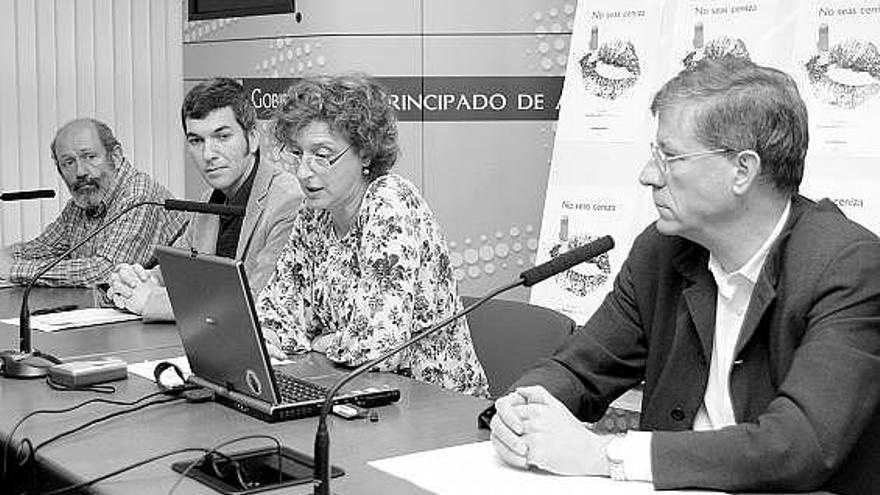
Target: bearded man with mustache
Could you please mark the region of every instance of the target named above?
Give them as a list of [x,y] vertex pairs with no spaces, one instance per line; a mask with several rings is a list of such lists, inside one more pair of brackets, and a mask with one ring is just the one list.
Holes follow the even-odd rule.
[[[71,197],[58,218],[33,240],[13,244],[0,250],[0,277],[22,284],[28,283],[35,273],[115,215],[133,204],[144,201],[160,202],[173,197],[169,191],[146,174],[136,169],[124,156],[121,145],[105,123],[89,118],[71,120],[59,129],[50,147],[56,169],[68,187]],[[41,277],[37,284],[53,286],[92,286],[105,280],[118,263],[144,263],[150,259],[155,244],[168,244],[182,232],[185,226],[184,216],[178,212],[152,207],[135,208],[74,252]]]

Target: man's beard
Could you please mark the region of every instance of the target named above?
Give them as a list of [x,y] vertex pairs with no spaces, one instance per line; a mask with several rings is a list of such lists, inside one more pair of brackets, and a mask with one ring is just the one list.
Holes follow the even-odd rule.
[[75,204],[86,211],[87,216],[92,217],[101,216],[106,209],[105,199],[115,183],[115,177],[106,175],[105,176],[78,181],[73,185],[71,193]]

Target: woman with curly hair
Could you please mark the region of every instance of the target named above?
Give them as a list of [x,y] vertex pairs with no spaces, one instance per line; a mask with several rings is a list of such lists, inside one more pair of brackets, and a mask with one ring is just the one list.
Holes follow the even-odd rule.
[[[360,75],[306,77],[292,86],[274,121],[274,133],[279,145],[278,156],[297,177],[305,195],[305,207],[297,217],[290,240],[280,256],[273,277],[259,297],[257,305],[269,353],[279,357],[313,350],[325,353],[330,360],[349,366],[360,365],[401,343],[461,308],[444,238],[430,208],[412,183],[390,171],[398,156],[396,118],[385,89],[372,80]],[[462,318],[431,338],[425,339],[384,363],[382,368],[467,394],[487,396],[487,380],[476,355],[466,321]]]

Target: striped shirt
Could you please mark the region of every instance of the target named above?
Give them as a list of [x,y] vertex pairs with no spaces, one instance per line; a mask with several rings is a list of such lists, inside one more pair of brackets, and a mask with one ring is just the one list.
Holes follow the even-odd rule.
[[[185,228],[185,218],[182,213],[153,206],[143,206],[132,210],[95,237],[76,250],[41,277],[37,284],[51,286],[92,286],[103,281],[119,263],[143,264],[149,260],[156,244],[170,244]],[[133,167],[128,161],[122,161],[116,183],[105,201],[106,209],[102,215],[91,217],[71,199],[56,219],[36,239],[12,245],[14,260],[10,269],[10,280],[25,285],[43,267],[111,218],[133,204],[143,201],[160,202],[172,197],[170,192],[147,175]]]

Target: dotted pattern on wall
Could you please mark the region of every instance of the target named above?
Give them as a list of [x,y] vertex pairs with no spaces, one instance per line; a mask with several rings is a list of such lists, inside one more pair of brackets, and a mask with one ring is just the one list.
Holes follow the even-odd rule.
[[220,19],[197,21],[189,21],[185,23],[183,34],[183,38],[184,42],[196,42],[201,41],[209,36],[213,35],[242,18],[224,18]]
[[257,63],[254,70],[258,76],[269,77],[298,77],[309,73],[316,69],[323,69],[327,63],[326,57],[321,52],[323,47],[321,41],[305,40],[299,40],[288,37],[280,37],[269,41],[268,56]]
[[538,233],[533,225],[528,225],[523,228],[516,226],[512,227],[506,232],[499,230],[491,234],[482,234],[476,241],[471,238],[466,238],[460,243],[453,241],[449,241],[450,262],[455,280],[463,287],[470,281],[486,276],[491,277],[498,271],[513,268],[517,270],[522,270],[534,265],[538,246]]
[[545,11],[534,11],[531,18],[534,24],[535,40],[535,48],[525,50],[525,56],[530,59],[529,68],[535,70],[539,69],[549,75],[564,76],[566,68],[569,48],[568,41],[574,25],[576,4],[573,2],[564,4],[561,10],[555,7]]

